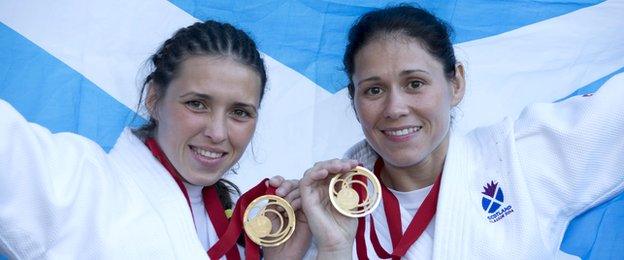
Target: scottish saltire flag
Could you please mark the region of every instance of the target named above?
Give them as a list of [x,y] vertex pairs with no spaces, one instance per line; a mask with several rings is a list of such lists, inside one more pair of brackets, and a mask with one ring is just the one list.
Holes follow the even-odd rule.
[[[269,88],[262,105],[259,125],[253,141],[238,168],[239,175],[229,176],[244,190],[265,177],[278,174],[297,179],[315,161],[339,157],[349,146],[363,138],[349,103],[345,87],[347,80],[340,68],[348,28],[360,14],[390,4],[373,0],[292,1],[120,0],[70,1],[0,0],[0,97],[13,105],[29,120],[45,126],[54,132],[71,131],[90,138],[109,151],[124,127],[141,124],[144,119],[136,115],[140,83],[145,75],[144,64],[150,54],[177,29],[199,20],[214,19],[231,23],[247,31],[254,37],[265,56],[269,72]],[[450,0],[417,2],[452,24],[455,29],[454,41],[459,59],[466,65],[468,86],[454,130],[462,134],[475,127],[496,122],[507,116],[516,117],[523,107],[532,102],[555,102],[570,96],[594,91],[611,76],[624,71],[624,0],[605,1],[589,0],[535,1]],[[570,226],[561,249],[586,259],[624,258],[624,194],[578,217]]]

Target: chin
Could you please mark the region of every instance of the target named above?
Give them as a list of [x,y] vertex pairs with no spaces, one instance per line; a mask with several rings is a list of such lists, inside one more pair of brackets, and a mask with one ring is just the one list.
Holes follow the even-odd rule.
[[215,184],[219,179],[211,179],[209,180],[200,180],[193,182],[191,182],[191,184],[199,186],[210,186]]
[[222,175],[220,175],[212,173],[197,173],[195,174],[189,178],[185,180],[191,184],[199,186],[209,186],[214,184],[219,180]]
[[415,155],[397,154],[399,155],[384,157],[385,161],[395,167],[403,168],[406,167],[410,167],[415,165],[421,162],[422,160],[419,155]]

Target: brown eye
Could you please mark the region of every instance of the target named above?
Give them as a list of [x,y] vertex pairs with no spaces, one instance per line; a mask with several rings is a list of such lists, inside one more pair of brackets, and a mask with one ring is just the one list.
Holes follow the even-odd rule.
[[248,117],[249,115],[250,114],[245,111],[240,109],[236,109],[238,110],[234,110],[233,114],[239,117]]
[[234,117],[240,119],[247,119],[252,117],[252,114],[249,112],[243,109],[238,108],[233,110],[232,110],[230,114]]
[[205,110],[206,108],[206,107],[202,102],[195,100],[190,100],[192,101],[187,101],[186,104],[188,107],[194,110]]
[[383,89],[380,87],[374,86],[367,89],[366,89],[365,93],[366,95],[375,96],[380,94],[383,93]]
[[417,89],[423,85],[424,84],[420,81],[411,81],[410,83],[409,81],[408,87],[412,89]]

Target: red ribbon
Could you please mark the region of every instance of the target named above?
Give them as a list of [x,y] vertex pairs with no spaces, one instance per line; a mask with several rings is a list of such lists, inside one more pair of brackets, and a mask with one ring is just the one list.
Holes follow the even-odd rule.
[[[263,195],[275,195],[275,188],[268,185],[266,183],[269,179],[265,179],[240,197],[233,212],[232,217],[226,231],[214,245],[209,249],[208,254],[211,259],[217,259],[224,255],[229,250],[236,249],[235,245],[237,239],[243,230],[243,214],[248,205],[255,199]],[[245,253],[246,259],[255,260],[260,259],[260,247],[256,244],[245,234]]]
[[[238,249],[235,245],[238,238],[242,231],[242,214],[250,202],[257,197],[267,194],[275,195],[275,188],[265,184],[268,179],[265,179],[256,186],[241,196],[237,203],[230,222],[228,220],[223,207],[219,199],[215,186],[207,186],[202,189],[202,194],[204,202],[204,206],[219,238],[219,240],[206,252],[211,259],[218,259],[225,255],[228,260],[240,260],[240,255]],[[156,141],[152,138],[148,138],[145,143],[152,153],[162,164],[167,170],[173,178],[184,195],[192,214],[192,209],[189,198],[188,192],[181,177],[178,172],[168,159]],[[245,235],[245,254],[247,259],[255,260],[260,259],[260,250],[258,245],[257,245]]]
[[[421,205],[407,228],[405,233],[402,233],[402,224],[400,214],[399,202],[392,192],[385,186],[381,180],[380,174],[384,164],[380,157],[376,162],[374,168],[374,172],[381,183],[382,193],[382,197],[384,204],[384,210],[390,234],[393,249],[392,253],[388,253],[381,245],[378,238],[375,230],[373,217],[369,215],[370,223],[370,239],[377,256],[384,259],[392,258],[393,259],[400,259],[420,236],[424,231],[433,218],[436,212],[438,198],[441,178],[441,173],[436,179],[432,188]],[[358,222],[358,226],[356,234],[356,251],[359,259],[368,259],[364,235],[365,223],[365,218],[360,218]]]

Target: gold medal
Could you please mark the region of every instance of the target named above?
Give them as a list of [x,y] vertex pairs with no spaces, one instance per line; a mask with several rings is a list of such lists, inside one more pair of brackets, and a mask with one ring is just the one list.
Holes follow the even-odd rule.
[[[329,186],[330,201],[334,207],[343,215],[354,218],[358,218],[370,214],[379,205],[381,198],[381,184],[375,175],[367,169],[363,167],[358,166],[349,172],[335,175],[331,180]],[[359,193],[352,187],[355,185],[359,185],[366,191],[365,198],[361,199]],[[362,176],[366,178],[364,181],[353,178],[357,176]],[[373,185],[368,185],[369,182]]]
[[288,240],[293,233],[295,228],[295,214],[291,205],[284,199],[275,195],[264,195],[257,198],[250,203],[244,212],[243,221],[244,230],[249,238],[255,243],[264,247],[271,247],[278,246]]

